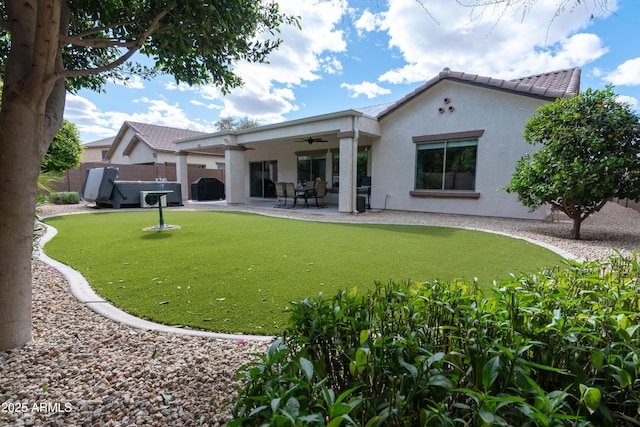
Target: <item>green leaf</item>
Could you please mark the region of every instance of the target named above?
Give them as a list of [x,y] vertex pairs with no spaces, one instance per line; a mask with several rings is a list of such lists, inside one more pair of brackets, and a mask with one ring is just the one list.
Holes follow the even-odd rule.
[[599,389],[594,387],[589,387],[580,383],[580,389],[583,401],[589,412],[592,414],[597,410],[600,404],[601,398],[601,393]]
[[487,362],[483,368],[482,373],[482,383],[485,391],[489,390],[497,378],[500,361],[499,356],[495,356]]
[[285,406],[286,410],[291,416],[294,419],[298,418],[300,411],[300,404],[299,402],[296,398],[292,397],[287,400],[287,402]]
[[602,368],[604,360],[604,356],[603,352],[599,350],[596,350],[591,353],[591,361],[593,365],[594,368],[599,371]]
[[365,344],[368,339],[370,334],[369,330],[362,330],[360,333],[360,344],[361,346]]
[[437,374],[439,375],[432,375],[429,379],[428,383],[426,384],[429,386],[433,386],[442,388],[448,391],[450,391],[454,388],[450,380],[444,375],[441,375]]
[[416,380],[418,376],[418,371],[416,367],[406,362],[403,357],[401,352],[398,352],[398,363],[409,372],[414,381],[415,380]]
[[313,363],[307,359],[301,356],[300,361],[300,365],[303,371],[308,382],[311,382],[313,377],[314,369]]

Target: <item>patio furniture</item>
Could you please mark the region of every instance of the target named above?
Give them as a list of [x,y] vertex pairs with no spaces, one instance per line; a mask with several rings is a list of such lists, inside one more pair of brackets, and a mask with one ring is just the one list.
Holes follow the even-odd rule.
[[312,193],[307,196],[312,196],[315,200],[315,204],[317,208],[325,208],[329,206],[326,204],[319,204],[323,200],[327,193],[327,189],[326,187],[327,183],[323,181],[316,183],[315,188]]
[[298,206],[297,205],[297,200],[299,199],[303,199],[304,201],[304,207],[308,209],[308,199],[311,192],[313,192],[313,189],[308,188],[305,186],[301,186],[299,187],[295,187],[294,207]]
[[285,205],[286,207],[286,198],[292,198],[293,202],[292,208],[296,206],[296,191],[294,183],[290,182],[286,182],[285,184],[284,182]]
[[285,183],[281,182],[276,182],[275,185],[276,194],[278,202],[278,203],[275,207],[279,208],[283,208],[286,207],[286,201],[287,197],[285,189]]

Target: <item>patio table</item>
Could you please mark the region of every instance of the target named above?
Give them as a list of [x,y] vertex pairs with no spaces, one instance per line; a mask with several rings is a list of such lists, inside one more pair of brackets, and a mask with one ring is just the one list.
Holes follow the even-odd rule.
[[296,207],[297,205],[297,200],[300,195],[304,198],[304,207],[308,209],[308,200],[309,196],[312,196],[315,190],[314,188],[308,188],[304,186],[300,187],[296,187],[295,189],[296,193],[296,197],[294,199],[294,205],[292,206]]

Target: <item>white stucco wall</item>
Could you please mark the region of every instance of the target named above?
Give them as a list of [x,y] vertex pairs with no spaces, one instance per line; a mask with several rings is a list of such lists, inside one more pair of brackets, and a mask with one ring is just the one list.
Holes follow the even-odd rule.
[[[220,169],[219,165],[220,163],[224,164],[225,160],[223,156],[215,156],[196,154],[189,154],[187,157],[188,164],[205,165],[205,169]],[[158,152],[156,163],[175,163],[176,159],[175,152]]]
[[[442,81],[382,120],[383,136],[372,146],[372,193],[371,204],[374,209],[387,208],[387,209],[519,218],[542,218],[543,210],[531,214],[517,200],[516,195],[498,189],[509,183],[517,162],[524,154],[535,151],[536,147],[526,144],[522,136],[525,125],[538,106],[543,105],[545,101],[537,99],[450,81]],[[427,198],[411,196],[410,192],[415,189],[416,145],[411,138],[415,136],[458,132],[484,129],[484,134],[478,140],[476,175],[476,190],[481,196],[477,199],[443,198]],[[438,111],[440,107],[446,108],[444,114]],[[444,103],[445,97],[450,99],[449,105]],[[449,106],[455,109],[451,112],[447,110]]]
[[142,164],[155,162],[155,158],[153,156],[153,152],[145,143],[137,143],[132,152],[125,156],[124,153],[131,141],[135,136],[135,131],[128,127],[126,132],[115,148],[109,160],[112,164]]

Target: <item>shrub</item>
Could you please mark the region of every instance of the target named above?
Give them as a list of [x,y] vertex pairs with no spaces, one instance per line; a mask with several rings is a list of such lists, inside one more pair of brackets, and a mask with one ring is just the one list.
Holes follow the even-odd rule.
[[472,283],[379,283],[376,290],[362,297],[355,289],[326,299],[321,295],[296,303],[291,310],[291,322],[283,337],[273,343],[266,354],[239,370],[243,385],[234,401],[232,426],[272,425],[453,426],[515,425],[520,426],[606,426],[637,425],[640,396],[640,324],[639,270],[635,255],[629,259],[617,254],[605,260],[581,263],[567,261],[567,268],[513,276],[497,283],[485,294]]
[[78,204],[80,200],[78,192],[57,192],[51,194],[50,199],[52,203],[57,204]]

